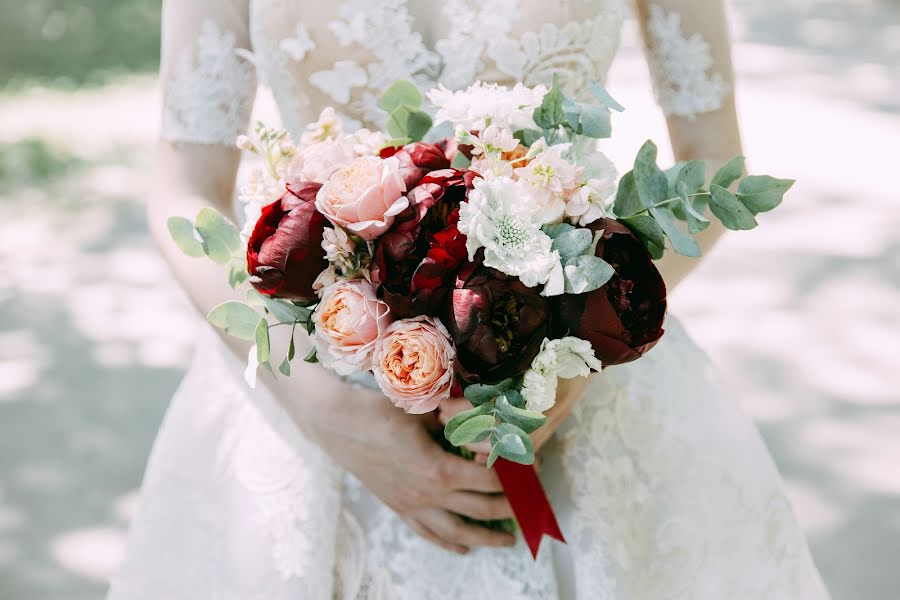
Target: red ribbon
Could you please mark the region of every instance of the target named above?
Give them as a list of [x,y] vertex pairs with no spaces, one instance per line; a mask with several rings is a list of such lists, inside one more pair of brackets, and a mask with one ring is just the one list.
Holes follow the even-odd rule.
[[494,467],[530,550],[535,560],[543,537],[545,534],[564,543],[566,543],[551,506],[533,465],[523,465],[500,458],[495,462]]

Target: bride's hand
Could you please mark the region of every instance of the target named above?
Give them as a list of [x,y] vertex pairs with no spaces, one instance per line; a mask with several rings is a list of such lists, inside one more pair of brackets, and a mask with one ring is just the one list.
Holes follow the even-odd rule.
[[[545,413],[547,420],[544,425],[530,435],[536,454],[553,435],[558,428],[567,418],[577,401],[583,394],[593,375],[585,377],[578,377],[571,379],[562,379],[558,380],[556,403]],[[444,425],[458,413],[472,408],[471,403],[464,398],[452,398],[442,403],[438,415],[440,422]],[[469,445],[465,447],[476,454],[476,462],[484,463],[491,449],[489,439],[478,443]]]
[[[305,432],[336,461],[355,476],[421,536],[446,549],[463,554],[475,546],[510,546],[516,542],[513,535],[465,522],[461,515],[478,520],[506,519],[513,514],[494,471],[445,451],[432,436],[443,434],[435,415],[408,415],[395,407],[380,393],[354,388],[320,372],[316,378],[317,394],[313,397],[308,393],[309,383],[307,379],[305,399],[294,401]],[[292,384],[304,379],[296,374],[287,383]],[[295,399],[301,395],[300,389],[294,389]]]

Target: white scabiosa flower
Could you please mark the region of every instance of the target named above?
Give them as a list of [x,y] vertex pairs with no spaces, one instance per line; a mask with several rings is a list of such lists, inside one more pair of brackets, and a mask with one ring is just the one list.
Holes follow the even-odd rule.
[[587,375],[592,371],[600,371],[602,367],[600,361],[596,358],[590,342],[573,336],[550,340],[545,338],[539,352],[532,362],[531,368],[524,374],[522,394],[526,402],[526,410],[543,413],[555,404],[558,378],[568,379]]
[[484,264],[508,275],[518,277],[525,286],[532,287],[546,283],[551,273],[560,260],[559,253],[551,250],[552,239],[539,229],[543,224],[543,205],[528,187],[507,177],[497,177],[489,180],[476,179],[468,200],[460,205],[459,231],[467,236],[467,249],[471,261],[480,248],[484,248]]

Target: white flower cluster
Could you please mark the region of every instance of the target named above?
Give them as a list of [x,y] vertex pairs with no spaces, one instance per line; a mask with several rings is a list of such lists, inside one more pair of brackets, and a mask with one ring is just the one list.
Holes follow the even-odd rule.
[[542,413],[551,408],[555,403],[558,378],[568,379],[588,375],[592,370],[600,371],[602,367],[600,361],[596,358],[590,342],[576,337],[570,336],[552,340],[545,339],[538,354],[532,362],[531,367],[524,375],[522,394],[526,402],[526,410]]
[[435,118],[436,122],[449,122],[460,126],[469,131],[483,130],[489,125],[493,124],[505,129],[516,130],[526,128],[535,128],[533,117],[534,110],[539,106],[548,89],[543,86],[527,87],[520,83],[511,89],[497,84],[477,82],[466,90],[453,92],[442,85],[427,94],[429,100],[438,110]]

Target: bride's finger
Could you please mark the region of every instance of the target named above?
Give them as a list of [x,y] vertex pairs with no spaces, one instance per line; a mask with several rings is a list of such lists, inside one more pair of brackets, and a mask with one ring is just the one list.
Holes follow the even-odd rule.
[[468,554],[469,550],[467,547],[444,540],[416,519],[411,518],[409,519],[403,519],[405,523],[422,538],[446,550],[462,555]]
[[441,423],[445,425],[451,419],[459,413],[472,408],[472,405],[470,401],[464,398],[449,398],[441,403],[438,413],[438,417]]
[[502,495],[492,495],[467,492],[454,492],[444,497],[443,507],[454,513],[477,520],[488,521],[505,519],[513,517],[512,509],[506,497]]
[[466,523],[460,516],[436,509],[431,509],[428,518],[425,522],[427,527],[443,539],[451,543],[468,547],[482,546],[499,547],[509,547],[515,545],[516,539],[514,535],[506,532],[489,529],[481,525]]

